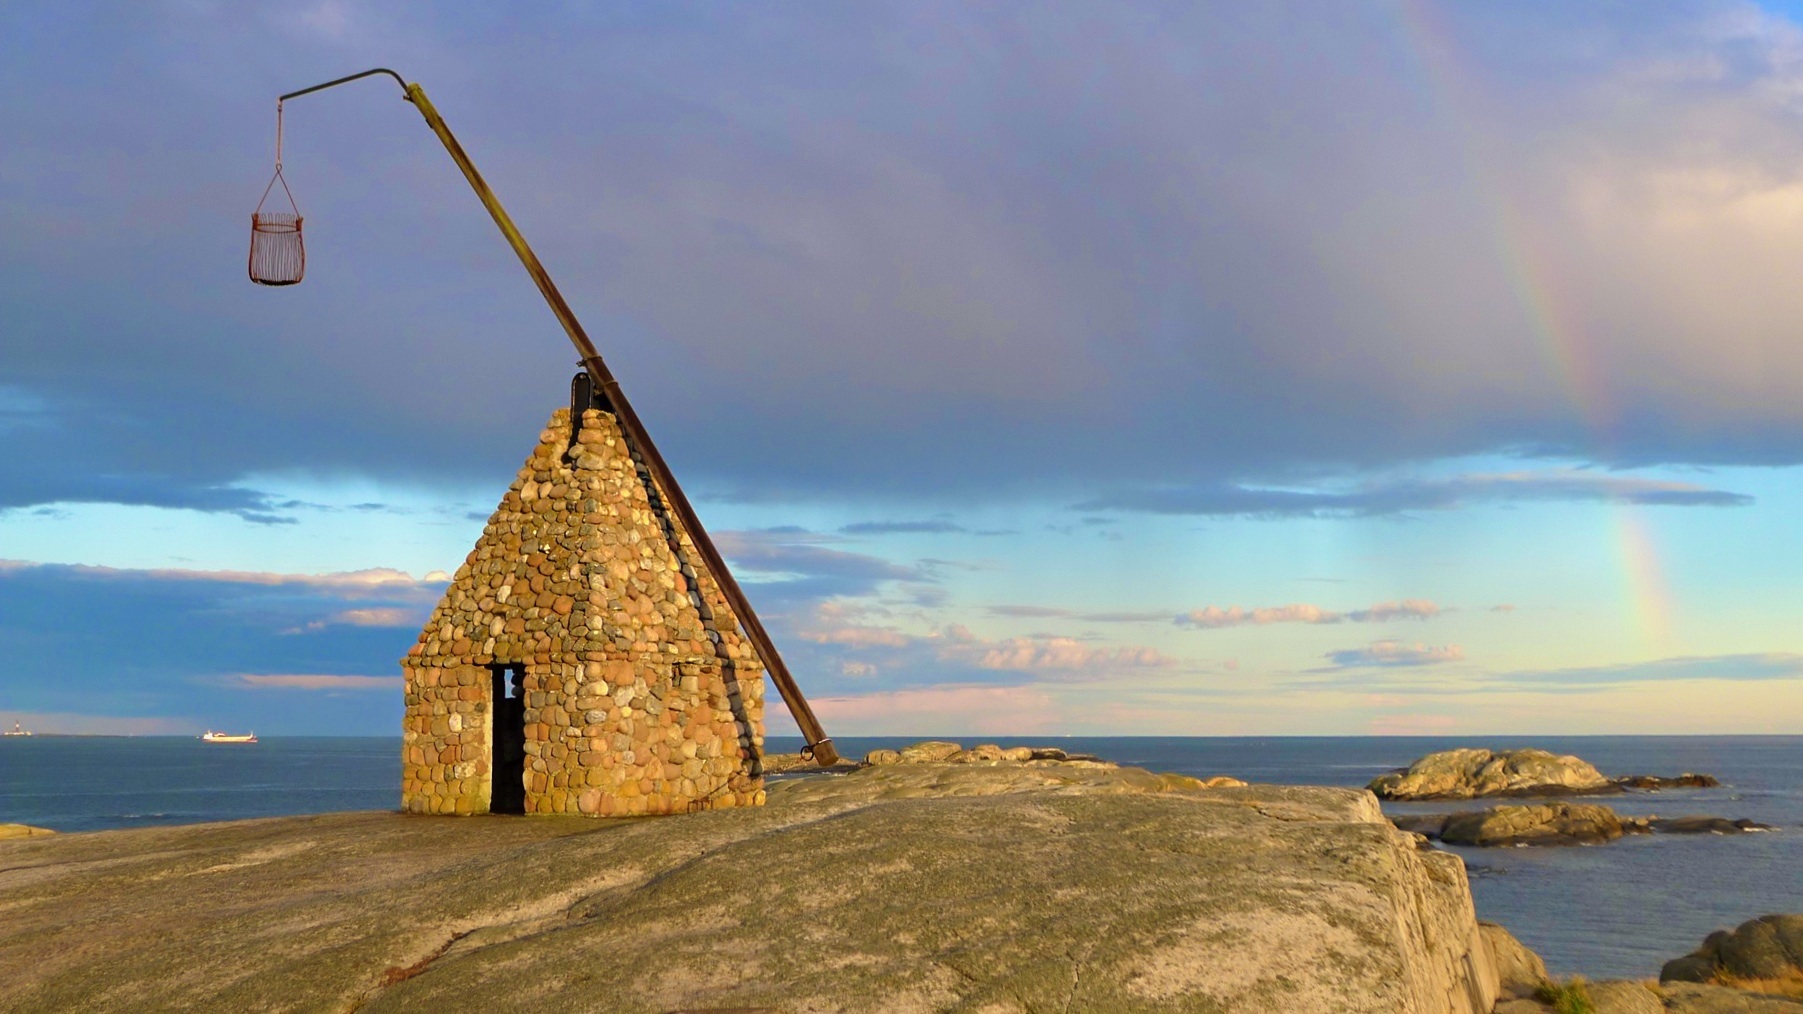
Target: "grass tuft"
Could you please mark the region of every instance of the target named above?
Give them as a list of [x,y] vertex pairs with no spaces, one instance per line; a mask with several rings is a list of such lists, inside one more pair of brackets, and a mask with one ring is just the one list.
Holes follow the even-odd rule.
[[1724,969],[1719,969],[1714,977],[1715,983],[1745,991],[1773,995],[1795,999],[1803,999],[1803,972],[1794,971],[1778,978],[1745,978],[1737,976]]
[[1560,984],[1549,981],[1542,983],[1533,997],[1540,1002],[1552,1006],[1558,1014],[1596,1014],[1596,1007],[1583,977],[1575,977],[1564,984]]

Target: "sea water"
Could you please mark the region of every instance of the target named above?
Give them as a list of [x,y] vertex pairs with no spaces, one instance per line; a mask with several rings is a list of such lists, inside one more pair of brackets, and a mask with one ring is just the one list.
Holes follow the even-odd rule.
[[[1652,978],[1664,960],[1692,950],[1707,932],[1769,912],[1803,912],[1803,737],[1257,738],[1035,737],[985,740],[1005,745],[1054,745],[1131,765],[1201,776],[1228,774],[1254,782],[1358,786],[1427,752],[1461,746],[1500,748],[1536,746],[1584,757],[1610,775],[1706,772],[1721,778],[1723,787],[1615,795],[1598,799],[1627,815],[1705,814],[1751,819],[1778,827],[1776,832],[1733,836],[1653,835],[1628,837],[1607,845],[1575,848],[1452,849],[1467,862],[1479,917],[1502,923],[1547,960],[1555,974],[1611,978]],[[399,739],[271,737],[256,745],[220,745],[179,738],[39,738],[0,738],[0,822],[28,823],[68,832],[348,810],[394,809],[399,797]],[[923,738],[846,738],[835,743],[847,757]],[[1479,803],[1386,804],[1390,812],[1433,812],[1484,805]],[[799,740],[772,736],[771,750],[795,750]]]

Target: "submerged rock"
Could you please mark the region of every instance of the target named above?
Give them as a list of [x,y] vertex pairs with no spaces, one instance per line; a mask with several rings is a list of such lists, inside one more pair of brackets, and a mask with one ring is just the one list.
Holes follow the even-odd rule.
[[1692,787],[1712,788],[1720,785],[1719,780],[1711,775],[1686,772],[1674,777],[1664,777],[1648,775],[1625,776],[1615,779],[1616,784],[1626,789],[1656,790],[1673,788]]
[[1400,829],[1450,844],[1481,847],[1601,844],[1626,835],[1654,832],[1736,834],[1773,828],[1747,819],[1733,820],[1714,816],[1658,817],[1624,817],[1602,804],[1575,804],[1562,802],[1536,805],[1503,805],[1482,810],[1443,814],[1409,814],[1392,816],[1391,822]]
[[1732,820],[1713,816],[1684,816],[1672,818],[1651,818],[1651,826],[1653,830],[1664,833],[1699,833],[1732,834],[1775,830],[1772,826],[1745,819]]
[[1523,845],[1567,845],[1598,844],[1613,840],[1640,827],[1624,821],[1608,807],[1594,804],[1553,803],[1544,805],[1500,806],[1481,811],[1453,814],[1446,818],[1438,836],[1441,841],[1451,844],[1485,847]]
[[1319,787],[1195,788],[1195,778],[1062,763],[893,763],[771,784],[766,807],[606,822],[558,816],[438,818],[367,812],[81,834],[8,842],[0,882],[0,1010],[140,1010],[148,996],[167,1009],[564,1010],[632,1013],[755,1008],[777,1011],[1215,1011],[1224,1014],[1490,1014],[1497,988],[1489,951],[1480,940],[1462,862],[1388,826],[1368,793]]
[[1616,790],[1615,784],[1590,764],[1574,756],[1559,756],[1543,750],[1529,749],[1494,752],[1485,749],[1467,748],[1432,753],[1415,761],[1407,769],[1377,777],[1367,787],[1380,798],[1400,800],[1421,799],[1457,799],[1484,796],[1573,794]]

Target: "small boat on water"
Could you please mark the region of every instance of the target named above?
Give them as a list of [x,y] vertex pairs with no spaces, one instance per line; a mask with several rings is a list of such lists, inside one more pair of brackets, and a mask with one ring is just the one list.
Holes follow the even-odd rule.
[[13,737],[29,737],[33,735],[32,730],[23,730],[20,723],[16,721],[14,727],[11,731],[0,733],[0,736]]
[[200,737],[203,742],[214,743],[253,744],[258,742],[254,732],[241,735],[230,734],[208,730]]

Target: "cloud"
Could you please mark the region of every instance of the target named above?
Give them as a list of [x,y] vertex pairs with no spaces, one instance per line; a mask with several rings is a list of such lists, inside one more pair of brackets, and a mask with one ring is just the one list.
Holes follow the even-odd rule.
[[91,475],[38,477],[25,481],[16,481],[0,486],[0,511],[50,504],[107,503],[230,514],[256,524],[290,524],[296,520],[284,511],[284,505],[265,492],[225,485],[181,482],[157,475]]
[[306,674],[239,674],[233,678],[239,684],[254,688],[284,688],[289,689],[375,691],[393,692],[402,689],[404,681],[401,676],[381,676]]
[[221,694],[222,688],[277,687],[330,689],[377,688],[368,674],[399,674],[398,663],[417,633],[402,617],[423,613],[442,593],[444,583],[386,569],[317,574],[219,570],[133,569],[32,563],[0,560],[0,637],[8,646],[8,664],[0,673],[0,700],[37,713],[97,714],[195,724],[250,726],[270,733],[335,731],[357,734],[392,734],[399,724],[400,694],[368,694],[355,703],[325,695],[303,709],[284,704],[273,694]]
[[983,735],[1012,736],[1042,734],[1057,729],[1065,718],[1053,695],[1036,686],[939,685],[926,687],[817,697],[810,702],[822,721],[860,735],[917,734],[929,729],[941,735]]
[[313,574],[261,571],[160,568],[139,569],[73,564],[49,564],[20,560],[0,559],[0,574],[22,575],[31,572],[61,575],[92,581],[194,583],[308,589],[343,597],[356,598],[374,595],[399,595],[422,601],[435,601],[449,580],[449,574],[436,570],[420,578],[392,568],[374,568]]
[[1454,733],[1463,724],[1462,720],[1454,716],[1439,714],[1408,713],[1375,716],[1369,721],[1368,734],[1374,736],[1403,736],[1448,735]]
[[1045,606],[1000,604],[984,607],[986,612],[992,616],[1012,618],[1072,618],[1087,622],[1114,623],[1166,621],[1171,617],[1167,611],[1152,611],[1084,612]]
[[1098,644],[1052,633],[1000,639],[983,638],[961,624],[948,624],[923,633],[909,633],[897,627],[862,622],[863,608],[841,602],[817,603],[808,621],[798,626],[796,637],[805,642],[856,651],[885,653],[885,670],[901,675],[910,672],[930,675],[943,682],[946,664],[965,667],[975,672],[1008,672],[1052,674],[1064,679],[1075,676],[1103,677],[1126,670],[1175,667],[1177,661],[1148,646]]
[[717,546],[735,570],[768,576],[765,581],[744,580],[753,599],[766,599],[786,603],[805,602],[840,596],[868,595],[890,581],[932,583],[935,579],[928,565],[905,566],[874,556],[830,548],[820,544],[834,538],[794,527],[713,532]]
[[1330,652],[1326,656],[1336,668],[1388,667],[1413,667],[1463,660],[1465,651],[1459,645],[1430,646],[1419,643],[1412,644],[1391,640],[1380,640],[1363,647]]
[[969,531],[965,527],[943,520],[927,520],[925,521],[895,521],[863,522],[846,525],[839,529],[842,534],[854,535],[963,533]]
[[427,617],[424,611],[399,607],[378,607],[346,610],[336,614],[326,622],[373,627],[402,627],[417,628],[423,625]]
[[1631,683],[1699,680],[1750,681],[1788,680],[1803,677],[1803,654],[1778,652],[1706,656],[1684,656],[1606,666],[1513,671],[1483,676],[1486,683],[1548,687],[1586,687]]
[[1384,622],[1397,619],[1431,619],[1441,614],[1442,608],[1432,601],[1421,599],[1410,599],[1399,601],[1382,602],[1362,610],[1355,610],[1346,614],[1346,619],[1353,622]]
[[795,528],[714,532],[714,538],[723,555],[746,570],[772,574],[790,574],[811,577],[829,577],[873,584],[889,580],[924,580],[918,568],[904,566],[873,556],[826,548],[816,544],[821,537]]
[[1442,607],[1424,598],[1382,602],[1363,609],[1341,612],[1330,611],[1314,604],[1296,603],[1282,606],[1247,609],[1239,606],[1221,607],[1211,605],[1177,616],[1174,621],[1179,626],[1201,629],[1215,629],[1247,625],[1265,625],[1285,623],[1318,624],[1335,624],[1343,622],[1385,622],[1398,619],[1430,619],[1442,614]]
[[1284,606],[1247,609],[1235,605],[1224,609],[1211,605],[1177,616],[1174,622],[1180,626],[1209,629],[1246,625],[1263,625],[1277,623],[1303,623],[1316,624],[1341,622],[1345,615],[1328,611],[1311,604],[1297,603]]
[[1369,482],[1344,490],[1295,490],[1219,484],[1179,488],[1154,488],[1120,492],[1075,505],[1078,510],[1108,509],[1163,514],[1262,517],[1371,517],[1420,510],[1449,510],[1474,504],[1538,501],[1610,502],[1655,506],[1735,507],[1753,504],[1752,496],[1682,482],[1597,474],[1576,470],[1467,475],[1451,479]]
[[917,638],[892,629],[850,624],[824,629],[813,629],[802,632],[799,636],[804,639],[816,643],[858,648],[877,647],[906,647],[916,642]]
[[[741,490],[767,498],[957,502],[1099,495],[1120,509],[1242,514],[1418,510],[1446,493],[1285,492],[1278,479],[1497,453],[1610,463],[1795,463],[1803,459],[1803,351],[1793,337],[1803,298],[1783,266],[1799,262],[1796,27],[1741,5],[1444,5],[1434,45],[1420,49],[1392,7],[1345,6],[1317,16],[1194,5],[1174,15],[1113,17],[1079,6],[868,6],[827,19],[804,10],[724,9],[704,18],[521,8],[488,20],[404,2],[382,16],[316,17],[295,43],[323,60],[341,23],[353,40],[409,25],[403,57],[482,147],[481,161],[568,292],[578,292],[660,444],[692,489]],[[271,17],[161,4],[125,34],[78,10],[51,33],[0,24],[0,61],[22,78],[67,81],[40,101],[0,109],[10,199],[0,211],[1,381],[10,391],[0,503],[27,507],[85,497],[277,518],[244,484],[252,474],[352,475],[499,491],[562,393],[569,353],[557,337],[501,342],[544,308],[492,253],[496,237],[428,136],[375,90],[292,110],[290,165],[306,203],[344,228],[303,289],[263,292],[223,266],[242,260],[241,198],[267,153],[266,97],[298,84],[257,54]],[[108,67],[136,65],[154,117],[109,101]],[[1721,490],[1614,492],[1649,503],[1741,503]],[[107,168],[118,151],[132,157],[128,180]],[[511,87],[482,90],[451,82],[505,79]]]
[[1125,669],[1170,667],[1176,662],[1149,646],[1095,647],[1068,637],[1047,636],[1013,638],[999,642],[983,644],[979,650],[957,652],[974,657],[977,665],[985,669],[1024,672],[1043,672],[1048,670],[1064,672],[1107,673]]
[[183,717],[146,717],[75,712],[37,712],[0,710],[0,728],[10,730],[16,721],[26,730],[41,734],[132,736],[155,736],[195,734],[202,728],[199,723]]

